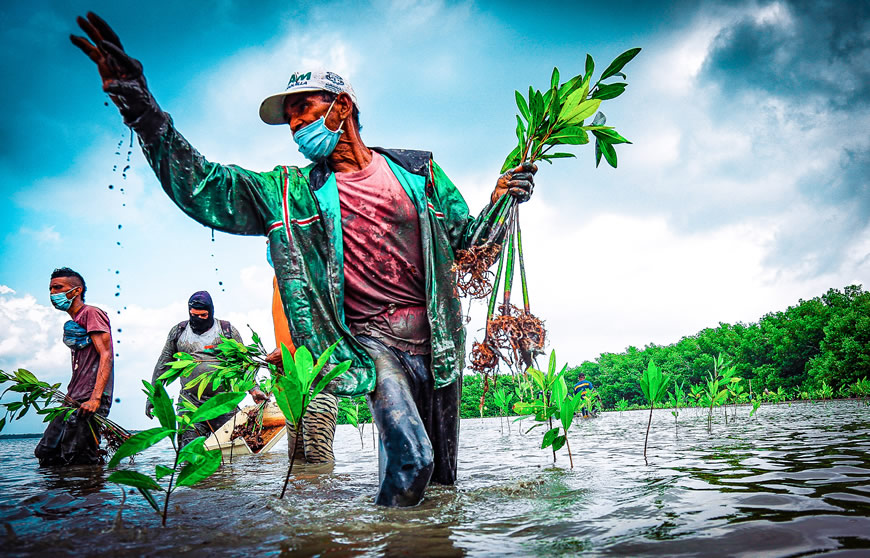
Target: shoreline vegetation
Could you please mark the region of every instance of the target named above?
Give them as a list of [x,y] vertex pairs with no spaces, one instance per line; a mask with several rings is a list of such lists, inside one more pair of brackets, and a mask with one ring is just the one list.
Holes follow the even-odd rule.
[[[642,373],[652,361],[677,382],[688,386],[704,385],[718,355],[726,357],[735,368],[736,375],[765,403],[843,399],[867,399],[868,394],[859,391],[870,375],[870,293],[857,284],[840,289],[829,289],[825,294],[764,315],[756,322],[731,324],[720,322],[718,327],[704,329],[668,345],[650,344],[641,349],[631,346],[621,353],[603,353],[597,358],[569,368],[566,377],[570,384],[582,371],[598,390],[604,412],[649,408],[638,384]],[[480,404],[483,387],[482,374],[464,374],[460,418],[475,418],[505,416],[492,397],[498,387],[511,394],[519,387],[518,376],[503,374],[497,376],[485,399],[482,414]],[[358,407],[358,423],[371,423],[371,416],[363,398],[340,400],[338,424],[353,424],[348,420],[349,408]],[[39,438],[41,433],[0,434],[0,439]],[[688,397],[684,406],[694,406],[700,403]],[[656,408],[668,408],[674,406],[662,401]]]

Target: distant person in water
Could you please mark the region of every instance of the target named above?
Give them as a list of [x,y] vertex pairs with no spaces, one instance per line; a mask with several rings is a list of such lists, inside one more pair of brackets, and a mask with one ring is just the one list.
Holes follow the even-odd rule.
[[[574,386],[573,391],[574,395],[582,397],[588,392],[594,391],[594,388],[590,381],[586,380],[585,373],[581,372],[578,375],[578,379]],[[589,417],[590,415],[589,411],[584,408],[583,411],[583,417]]]
[[82,276],[69,267],[55,269],[51,276],[49,288],[51,303],[56,309],[67,312],[71,319],[64,324],[63,341],[71,350],[72,377],[67,387],[68,404],[78,408],[67,420],[61,415],[50,422],[34,452],[41,466],[85,465],[103,463],[99,451],[99,429],[92,422],[93,413],[106,417],[111,407],[113,390],[113,346],[110,321],[106,313],[99,308],[85,304],[86,284]]
[[[188,305],[189,319],[180,322],[170,330],[164,347],[153,370],[152,383],[157,382],[159,377],[167,371],[167,364],[175,359],[174,355],[178,352],[188,353],[201,362],[188,377],[181,378],[182,386],[179,397],[188,401],[198,407],[218,393],[209,386],[205,388],[201,398],[197,397],[197,389],[186,390],[183,386],[201,375],[212,371],[211,365],[218,363],[213,354],[213,348],[221,343],[220,335],[243,342],[237,330],[227,321],[215,319],[213,300],[207,291],[197,291],[189,298]],[[181,435],[182,446],[200,436],[209,436],[234,416],[237,411],[232,411],[212,420],[195,424],[193,429],[188,430]],[[264,400],[266,396],[258,388],[250,392],[256,402]],[[146,404],[145,414],[152,419],[153,406],[149,400]]]

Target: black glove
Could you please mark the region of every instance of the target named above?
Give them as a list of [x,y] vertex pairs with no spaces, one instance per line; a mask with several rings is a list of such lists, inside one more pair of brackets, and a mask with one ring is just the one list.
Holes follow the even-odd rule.
[[168,119],[168,115],[162,112],[149,90],[139,61],[131,57],[125,52],[117,35],[105,21],[92,12],[87,12],[87,19],[78,16],[77,23],[90,39],[80,36],[70,35],[71,42],[80,49],[96,64],[102,80],[103,89],[118,108],[126,124],[134,129],[143,137],[151,136],[159,130]]
[[530,197],[533,191],[534,185],[534,175],[537,170],[537,166],[532,163],[526,162],[515,168],[507,171],[498,178],[495,189],[490,200],[494,203],[505,193],[512,195],[520,203],[527,201]]

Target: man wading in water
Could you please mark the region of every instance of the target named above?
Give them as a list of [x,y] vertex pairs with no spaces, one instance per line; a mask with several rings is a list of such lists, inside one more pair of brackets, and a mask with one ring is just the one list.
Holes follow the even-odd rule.
[[[205,388],[201,399],[197,397],[198,388],[187,389],[183,386],[202,375],[213,371],[213,366],[218,362],[213,353],[213,348],[221,343],[220,335],[244,343],[238,331],[230,322],[216,319],[214,315],[214,304],[208,291],[199,291],[192,294],[188,302],[188,320],[183,321],[172,327],[152,373],[152,385],[168,370],[167,365],[175,359],[174,355],[178,352],[184,352],[190,354],[201,362],[188,377],[180,379],[182,386],[179,396],[198,407],[218,393],[209,386]],[[180,440],[182,446],[200,436],[208,437],[234,416],[237,409],[211,420],[195,424],[193,428],[182,433]],[[256,403],[264,401],[267,396],[260,390],[256,388],[249,392]],[[152,418],[153,405],[147,400],[145,413],[148,417]]]
[[460,302],[455,293],[451,268],[456,250],[468,248],[476,232],[486,232],[494,223],[483,218],[498,198],[508,193],[524,202],[532,192],[534,167],[529,165],[509,171],[499,178],[489,204],[478,219],[471,217],[461,195],[428,152],[369,148],[361,140],[357,99],[350,85],[334,72],[294,72],[285,91],[267,98],[260,106],[260,118],[268,124],[288,124],[301,153],[314,163],[302,168],[281,166],[265,173],[208,162],[183,138],[149,92],[140,63],[126,54],[112,28],[92,13],[78,23],[91,40],[73,36],[71,40],[97,64],[105,90],[139,138],[143,152],[170,198],[186,213],[203,225],[229,233],[268,236],[279,290],[294,342],[319,354],[337,340],[342,339],[332,358],[337,362],[351,360],[353,366],[332,385],[332,393],[345,396],[366,395],[380,434],[380,486],[375,503],[391,506],[410,506],[418,504],[428,483],[453,484],[456,478],[461,376],[465,351],[465,336]]
[[72,365],[72,376],[67,389],[67,397],[79,407],[67,421],[62,415],[52,420],[34,451],[40,466],[69,465],[86,465],[103,463],[99,451],[99,428],[91,420],[93,413],[108,416],[112,401],[114,356],[110,322],[106,313],[98,308],[84,303],[87,288],[83,277],[72,269],[65,267],[54,270],[51,276],[49,289],[51,302],[56,309],[67,312],[71,319],[64,324],[63,342],[71,349]]

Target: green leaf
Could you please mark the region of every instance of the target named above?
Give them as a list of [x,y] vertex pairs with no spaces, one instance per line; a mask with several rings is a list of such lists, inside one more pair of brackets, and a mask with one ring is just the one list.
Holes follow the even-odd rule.
[[616,98],[623,93],[627,85],[626,83],[616,83],[614,84],[603,84],[599,86],[597,90],[593,93],[592,98],[604,100]]
[[587,53],[585,63],[585,72],[583,77],[584,81],[589,80],[594,71],[594,61],[592,57]]
[[352,361],[346,361],[337,365],[328,373],[321,378],[311,392],[312,398],[316,396],[334,379],[344,373],[350,368]]
[[137,488],[152,490],[164,490],[153,478],[136,471],[128,470],[113,471],[107,478],[108,481]]
[[[560,420],[564,430],[568,431],[573,421],[575,409],[574,400],[570,398],[563,403],[560,412]],[[580,400],[582,398],[578,397],[576,399]]]
[[203,404],[194,412],[189,416],[191,424],[211,420],[234,410],[240,401],[245,397],[246,393],[240,393],[227,392],[216,394]]
[[175,433],[175,429],[169,429],[161,426],[143,431],[133,435],[124,442],[117,450],[108,464],[108,468],[115,468],[123,458],[136,454],[152,446],[161,440]]
[[637,55],[641,50],[641,48],[633,48],[624,52],[615,58],[603,73],[599,79],[601,81],[616,74],[621,71],[623,67]]
[[140,493],[157,513],[161,515],[161,510],[159,505],[152,494],[151,494],[150,490],[142,488],[137,488]]
[[582,102],[575,108],[568,111],[562,115],[562,120],[566,124],[579,124],[588,117],[593,115],[598,109],[601,103],[601,99],[590,99]]
[[221,450],[218,449],[204,453],[204,459],[196,463],[189,463],[184,466],[179,474],[177,481],[177,486],[191,486],[207,478],[216,472],[220,466],[221,462]]
[[519,91],[515,91],[515,95],[517,106],[520,112],[523,117],[528,123],[530,120],[530,113],[528,105],[525,99]]
[[533,368],[529,368],[528,372],[532,377],[532,378],[539,388],[541,390],[545,390],[546,388],[544,381],[544,376],[542,372],[538,370]]
[[532,131],[539,125],[543,118],[545,107],[543,97],[540,91],[535,91],[530,104],[531,111],[533,120],[529,127]]
[[298,347],[294,356],[296,365],[297,376],[302,386],[306,391],[310,386],[313,379],[313,366],[314,364],[312,354],[305,346],[301,347]]
[[198,463],[205,457],[206,451],[204,447],[206,436],[200,436],[188,442],[179,452],[178,457],[178,466],[186,462],[193,463]]
[[596,137],[609,144],[615,144],[624,143],[631,144],[631,142],[624,138],[615,130],[611,128],[606,129],[598,129],[591,131]]
[[516,135],[519,145],[523,145],[525,143],[525,139],[524,135],[525,129],[523,125],[522,121],[519,116],[515,116],[517,120]]
[[570,153],[559,152],[555,153],[549,153],[541,157],[541,159],[551,163],[550,159],[567,158],[576,158],[576,155]]
[[304,412],[303,401],[303,394],[300,384],[296,378],[284,375],[277,378],[275,383],[276,391],[275,390],[276,401],[284,416],[294,427],[298,427]]
[[556,451],[560,450],[565,444],[568,438],[564,435],[558,435],[553,441],[553,450]]
[[610,165],[611,167],[616,168],[617,166],[617,156],[615,150],[611,144],[600,140],[599,137],[599,141],[601,148],[602,153],[604,157]]
[[510,169],[515,167],[520,164],[519,157],[521,150],[521,146],[516,146],[507,157],[500,172],[503,173]]
[[558,144],[556,143],[577,145],[589,143],[589,141],[587,132],[581,126],[566,126],[559,129],[550,136],[547,143]]
[[149,399],[153,406],[153,413],[164,428],[176,430],[177,424],[172,401],[166,391],[164,385],[160,382],[155,382],[155,386],[152,386],[153,394]]
[[554,67],[551,77],[551,89],[557,89],[559,85],[559,81],[560,75],[557,67]]
[[555,427],[547,431],[544,435],[542,443],[541,450],[551,445],[557,436],[559,432],[559,428]]
[[158,464],[155,468],[155,479],[160,480],[165,477],[171,475],[174,471],[174,469]]

